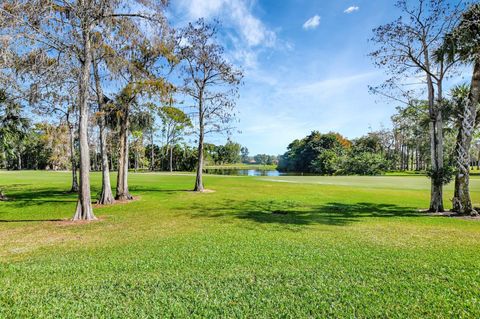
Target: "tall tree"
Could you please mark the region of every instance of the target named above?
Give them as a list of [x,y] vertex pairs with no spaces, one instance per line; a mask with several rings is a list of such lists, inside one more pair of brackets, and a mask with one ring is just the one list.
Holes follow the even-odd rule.
[[133,198],[129,192],[128,187],[128,157],[129,153],[128,148],[128,138],[130,130],[130,118],[136,109],[138,111],[143,107],[153,105],[150,103],[139,103],[141,98],[157,99],[162,103],[169,99],[174,88],[174,86],[166,80],[166,76],[171,70],[172,66],[176,64],[177,58],[174,54],[174,41],[165,25],[160,33],[160,36],[152,40],[145,38],[135,47],[127,46],[125,67],[121,71],[123,78],[127,79],[127,83],[117,97],[116,102],[118,118],[119,136],[119,155],[118,172],[116,194],[115,198],[121,200],[129,200]]
[[102,173],[102,187],[99,199],[97,204],[106,205],[114,203],[114,197],[111,189],[110,174],[106,135],[106,115],[107,109],[106,104],[110,102],[110,99],[104,95],[100,78],[99,67],[100,60],[98,56],[94,56],[92,60],[93,62],[93,69],[95,88],[98,107],[98,120],[100,146]]
[[431,161],[431,194],[429,211],[438,212],[444,211],[443,198],[443,183],[445,179],[443,140],[443,122],[442,111],[444,106],[443,85],[446,76],[452,69],[456,61],[434,60],[435,53],[442,44],[443,37],[452,30],[457,21],[463,6],[462,1],[453,6],[446,0],[419,0],[412,3],[406,0],[398,0],[395,6],[402,11],[402,16],[393,22],[375,28],[372,40],[378,44],[379,48],[371,53],[376,65],[386,69],[392,77],[381,86],[373,89],[373,91],[393,98],[397,100],[402,99],[402,95],[397,95],[399,87],[402,94],[410,99],[412,92],[403,89],[402,84],[407,80],[417,79],[420,74],[428,94]]
[[169,155],[169,171],[172,172],[173,170],[173,148],[175,144],[181,141],[182,135],[186,129],[192,126],[190,118],[181,110],[175,107],[169,106],[164,106],[159,111],[159,115],[162,121],[163,125],[163,133],[166,140],[166,144]]
[[454,196],[452,202],[453,205],[452,210],[460,214],[469,214],[476,215],[477,213],[472,206],[469,189],[470,154],[470,147],[473,136],[474,130],[476,112],[476,108],[471,106],[469,102],[469,96],[470,88],[464,85],[456,87],[452,91],[452,97],[457,120],[458,132],[456,140],[454,157],[457,167],[457,172],[455,178],[455,185]]
[[474,4],[467,9],[463,14],[460,23],[455,28],[452,33],[447,35],[443,47],[438,50],[438,60],[454,61],[457,58],[464,63],[473,65],[473,71],[470,88],[460,87],[454,90],[453,94],[459,120],[459,124],[456,145],[456,158],[457,172],[455,178],[455,187],[454,196],[452,202],[454,211],[460,214],[469,214],[476,215],[477,213],[473,208],[469,191],[470,149],[476,123],[479,117],[480,87],[480,4]]
[[180,58],[184,61],[182,68],[185,75],[184,80],[184,92],[193,99],[197,113],[198,127],[198,159],[194,191],[204,192],[203,178],[204,146],[205,135],[214,132],[220,132],[231,129],[230,124],[234,117],[234,110],[239,86],[243,77],[242,72],[237,69],[224,58],[224,48],[216,42],[217,25],[209,25],[201,18],[194,24],[190,23],[181,34]]

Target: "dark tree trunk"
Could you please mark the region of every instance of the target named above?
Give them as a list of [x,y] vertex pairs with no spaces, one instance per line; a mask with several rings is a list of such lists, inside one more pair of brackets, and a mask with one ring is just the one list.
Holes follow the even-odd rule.
[[414,170],[417,171],[418,171],[419,166],[418,153],[418,147],[419,146],[415,147],[414,154],[413,164],[411,165],[414,165]]
[[453,206],[453,211],[463,215],[477,215],[477,212],[473,208],[470,196],[469,185],[470,157],[470,147],[475,127],[476,117],[478,110],[478,104],[480,101],[480,60],[477,60],[474,65],[473,76],[472,76],[470,93],[464,107],[461,123],[457,137],[456,148],[457,167],[458,171],[455,177],[455,187],[454,196],[452,200]]
[[83,38],[83,58],[81,62],[81,73],[79,81],[79,130],[80,152],[80,179],[79,198],[75,215],[74,214],[73,220],[93,220],[97,218],[94,215],[91,203],[90,184],[90,176],[89,178],[90,164],[88,138],[88,91],[90,77],[91,59],[91,26],[82,26],[83,32],[82,36]]
[[77,165],[75,157],[74,133],[73,126],[68,120],[68,113],[67,116],[67,124],[69,128],[70,149],[71,171],[72,169],[72,184],[70,192],[78,192],[79,188],[77,178]]
[[151,151],[150,162],[151,160],[150,170],[153,171],[155,170],[155,160],[154,143],[154,137],[153,130],[152,128],[151,135]]
[[431,185],[431,195],[429,211],[432,212],[444,212],[443,199],[443,182],[442,178],[443,170],[443,121],[441,109],[441,84],[438,85],[439,92],[437,94],[439,98],[435,102],[435,97],[434,88],[431,76],[427,75],[428,92],[429,100],[430,130],[431,167],[433,174]]
[[138,158],[139,156],[137,150],[135,150],[134,157],[134,171],[137,172],[138,168]]
[[409,164],[410,166],[410,150],[408,146],[406,146],[406,170],[408,171],[410,167]]
[[477,170],[480,170],[480,148],[477,153]]
[[120,141],[118,167],[118,171],[116,193],[115,199],[120,200],[132,200],[133,198],[130,194],[128,188],[128,170],[129,166],[128,161],[129,154],[128,145],[128,139],[129,113],[128,106],[125,106],[121,119],[120,128],[120,132],[119,137]]
[[169,149],[169,171],[172,172],[173,172],[173,148],[170,144]]
[[204,141],[204,137],[203,106],[203,100],[202,94],[200,94],[199,105],[199,129],[198,152],[198,159],[196,177],[195,186],[194,191],[199,192],[204,192],[203,177],[203,170],[204,152],[203,145]]

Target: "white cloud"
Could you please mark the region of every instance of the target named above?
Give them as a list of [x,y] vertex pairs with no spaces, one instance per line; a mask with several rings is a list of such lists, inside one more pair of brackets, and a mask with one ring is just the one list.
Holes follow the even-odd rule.
[[378,71],[368,72],[362,73],[339,77],[334,77],[314,82],[301,84],[293,87],[284,89],[284,91],[294,94],[303,94],[315,96],[334,96],[345,92],[351,85],[360,83],[364,83],[366,80],[378,75]]
[[261,46],[274,47],[276,39],[275,32],[266,27],[263,22],[252,14],[248,0],[179,0],[178,4],[182,9],[186,11],[189,17],[193,19],[206,18],[221,17],[222,22],[229,23],[235,27],[246,42],[250,47]]
[[309,19],[303,24],[303,28],[306,30],[313,29],[317,28],[320,23],[320,16],[316,15]]
[[344,13],[345,13],[349,14],[359,10],[360,8],[357,6],[352,6],[348,7],[345,11],[344,9]]

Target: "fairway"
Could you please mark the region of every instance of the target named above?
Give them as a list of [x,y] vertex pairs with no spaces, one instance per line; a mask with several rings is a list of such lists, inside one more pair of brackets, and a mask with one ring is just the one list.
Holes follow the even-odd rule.
[[[195,178],[190,174],[130,174],[131,192],[141,199],[130,203],[94,209],[100,222],[74,224],[58,220],[72,217],[77,195],[65,193],[70,180],[68,172],[0,172],[0,180],[11,200],[0,204],[0,318],[83,317],[111,318],[182,317],[290,317],[471,317],[480,317],[480,243],[480,225],[478,221],[424,216],[417,211],[428,204],[428,179],[420,176],[402,177],[283,177],[271,178],[206,176],[206,187],[216,192],[200,194],[190,192]],[[480,195],[479,180],[474,176],[472,184],[473,201],[478,203]],[[93,173],[93,195],[100,189],[100,174]],[[445,197],[452,197],[450,186]]]

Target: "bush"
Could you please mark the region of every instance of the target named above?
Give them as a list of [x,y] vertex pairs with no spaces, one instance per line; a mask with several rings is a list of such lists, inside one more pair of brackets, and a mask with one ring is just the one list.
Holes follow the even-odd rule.
[[352,156],[347,156],[341,165],[341,169],[336,173],[339,175],[381,175],[386,171],[388,167],[388,162],[380,154],[367,152],[359,153]]
[[318,155],[316,159],[311,162],[311,167],[310,171],[320,174],[327,175],[331,175],[335,174],[338,170],[340,165],[340,157],[335,150],[325,150]]

